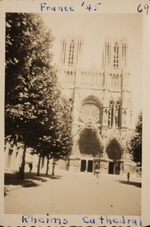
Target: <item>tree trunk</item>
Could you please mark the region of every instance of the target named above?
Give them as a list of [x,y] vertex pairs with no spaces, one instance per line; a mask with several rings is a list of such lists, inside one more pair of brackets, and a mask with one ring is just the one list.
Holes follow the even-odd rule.
[[39,155],[38,165],[37,172],[37,176],[40,176],[40,169],[41,159],[41,155]]
[[49,167],[49,156],[47,156],[47,164],[46,171],[46,175],[48,175]]
[[21,179],[24,179],[24,175],[25,163],[26,147],[26,144],[24,144],[23,154],[22,159],[21,170],[20,168],[21,172]]
[[55,166],[55,160],[53,158],[52,169],[52,175],[56,175],[54,174]]

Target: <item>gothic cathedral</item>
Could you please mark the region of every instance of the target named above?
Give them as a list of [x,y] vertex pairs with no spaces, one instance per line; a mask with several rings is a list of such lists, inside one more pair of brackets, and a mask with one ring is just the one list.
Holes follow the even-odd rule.
[[74,38],[67,36],[62,38],[61,45],[61,50],[59,66],[59,76],[61,79],[62,92],[69,100],[72,104],[72,113],[73,117],[72,130],[73,141],[72,154],[67,162],[67,166],[68,170],[80,172],[93,172],[94,166],[99,163],[101,173],[108,174],[125,174],[128,172],[135,173],[135,164],[131,162],[129,153],[127,148],[127,144],[130,138],[132,131],[132,106],[130,86],[130,76],[128,68],[128,44],[126,39],[110,38],[105,39],[102,54],[101,70],[97,70],[94,66],[86,70],[82,68],[82,62],[84,39],[80,36]]

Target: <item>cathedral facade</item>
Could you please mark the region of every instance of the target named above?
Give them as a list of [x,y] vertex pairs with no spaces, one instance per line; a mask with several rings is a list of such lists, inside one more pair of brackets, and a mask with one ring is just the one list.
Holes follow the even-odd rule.
[[110,174],[125,174],[128,172],[135,173],[135,164],[131,162],[129,153],[127,148],[127,144],[131,136],[132,130],[132,103],[130,87],[130,74],[128,68],[128,44],[126,38],[105,38],[102,53],[102,61],[100,69],[98,69],[93,65],[87,69],[83,69],[82,64],[83,50],[84,42],[83,37],[79,36],[75,38],[68,36],[62,37],[61,45],[61,49],[59,67],[59,77],[61,80],[62,93],[68,98],[72,106],[72,114],[73,118],[72,127],[73,145],[72,150],[72,154],[67,162],[67,169],[71,171],[84,172],[93,172],[95,164],[99,164],[101,173]]

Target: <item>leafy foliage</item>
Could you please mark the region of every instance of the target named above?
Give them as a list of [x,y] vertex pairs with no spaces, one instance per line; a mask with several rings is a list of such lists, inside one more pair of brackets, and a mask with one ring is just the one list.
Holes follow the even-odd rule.
[[43,129],[45,132],[45,127],[44,123],[46,123],[48,111],[52,117],[53,116],[55,107],[53,98],[58,98],[53,94],[57,81],[55,69],[51,66],[52,54],[50,54],[50,49],[53,38],[50,31],[45,27],[43,21],[38,14],[9,13],[6,16],[6,57],[5,100],[5,115],[6,119],[5,130],[6,136],[10,135],[14,140],[25,142],[27,146],[33,146],[33,142],[36,144],[37,135],[43,134]]
[[140,167],[142,164],[142,112],[141,112],[138,117],[138,119],[135,130],[134,135],[129,144],[129,148],[132,158],[132,160],[138,164]]
[[[39,164],[40,162],[40,158],[43,157],[47,157],[47,164],[49,163],[49,159],[53,159],[53,168],[55,164],[55,161],[57,161],[60,159],[64,159],[71,154],[72,142],[71,127],[72,119],[70,102],[65,99],[60,97],[58,101],[59,103],[58,108],[56,112],[56,120],[55,129],[54,133],[52,137],[49,135],[45,136],[38,144],[38,153],[40,153],[39,160]],[[40,169],[38,165],[38,170],[37,175],[39,175],[39,171]],[[47,168],[47,173],[45,174],[48,174],[48,165]],[[53,175],[54,173],[54,167],[53,169]]]
[[56,129],[56,140],[52,148],[52,152],[51,156],[57,160],[59,159],[63,159],[65,157],[70,155],[71,151],[72,144],[71,127],[72,119],[71,110],[71,106],[69,101],[64,98],[61,98],[60,101],[59,109],[57,119],[58,117],[58,126]]
[[54,38],[51,33],[51,30],[46,27],[40,15],[31,13],[6,13],[6,53],[5,86],[5,136],[8,137],[16,143],[21,141],[24,145],[24,150],[22,164],[22,169],[24,169],[25,159],[26,147],[32,147],[36,152],[40,154],[40,157],[45,156],[52,158],[59,159],[70,154],[71,146],[71,120],[69,106],[66,100],[61,98],[61,95],[59,85],[57,81],[57,73],[52,63],[52,59],[53,55],[50,51]]

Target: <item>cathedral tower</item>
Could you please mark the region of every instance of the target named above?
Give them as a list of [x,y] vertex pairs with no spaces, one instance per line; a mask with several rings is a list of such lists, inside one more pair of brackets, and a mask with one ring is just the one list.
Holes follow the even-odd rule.
[[84,69],[82,67],[83,37],[79,36],[75,38],[67,36],[62,39],[59,69],[63,93],[70,100],[72,100],[73,106],[72,114],[73,118],[72,130],[73,140],[72,155],[69,160],[69,169],[75,171],[83,171],[92,172],[94,168],[95,163],[99,162],[100,168],[102,173],[117,174],[123,174],[134,169],[129,157],[128,151],[126,145],[129,139],[131,132],[132,108],[131,94],[129,83],[130,76],[127,63],[128,63],[128,44],[126,39],[110,38],[106,38],[104,44],[102,55],[102,66],[101,71],[95,67]]

